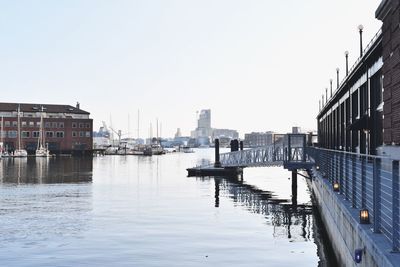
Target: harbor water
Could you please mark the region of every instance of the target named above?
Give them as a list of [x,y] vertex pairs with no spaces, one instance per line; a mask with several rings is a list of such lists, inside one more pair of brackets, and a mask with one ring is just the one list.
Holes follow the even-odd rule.
[[170,153],[165,155],[148,157],[136,156],[106,156],[90,158],[53,158],[1,159],[0,164],[0,266],[336,266],[335,260],[317,211],[312,202],[312,197],[305,178],[298,176],[297,198],[292,198],[291,173],[280,167],[245,169],[243,177],[234,178],[210,177],[203,178],[187,177],[186,169],[212,159],[214,151],[210,149],[197,149],[195,153]]

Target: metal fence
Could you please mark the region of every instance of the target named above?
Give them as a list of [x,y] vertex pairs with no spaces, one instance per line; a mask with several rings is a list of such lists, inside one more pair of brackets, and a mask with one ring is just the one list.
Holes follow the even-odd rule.
[[250,167],[273,166],[279,166],[283,164],[283,157],[284,155],[283,150],[283,146],[278,144],[274,144],[272,145],[247,150],[225,153],[220,155],[220,162],[223,167]]
[[287,134],[278,136],[280,137],[275,139],[273,144],[263,147],[254,148],[246,150],[226,153],[220,155],[220,162],[223,167],[253,167],[276,166],[280,166],[288,162],[305,162],[307,159],[304,150],[306,143],[306,134]]
[[359,154],[348,152],[331,150],[319,148],[309,147],[305,151],[311,159],[314,160],[317,167],[322,174],[324,178],[328,179],[331,184],[335,183],[339,183],[339,193],[343,195],[353,208],[362,209],[368,209],[373,227],[373,231],[385,235],[392,243],[392,250],[398,252],[400,248],[399,243],[400,230],[399,197],[399,161],[386,157]]

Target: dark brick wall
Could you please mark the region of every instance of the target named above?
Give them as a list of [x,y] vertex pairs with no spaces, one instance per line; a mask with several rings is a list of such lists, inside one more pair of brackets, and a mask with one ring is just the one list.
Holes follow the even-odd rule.
[[385,9],[390,11],[378,16],[383,22],[382,30],[383,32],[383,39],[382,43],[383,49],[383,83],[384,91],[383,95],[384,107],[383,109],[384,117],[383,125],[384,129],[384,133],[383,140],[385,144],[400,144],[400,2],[397,0],[388,0]]

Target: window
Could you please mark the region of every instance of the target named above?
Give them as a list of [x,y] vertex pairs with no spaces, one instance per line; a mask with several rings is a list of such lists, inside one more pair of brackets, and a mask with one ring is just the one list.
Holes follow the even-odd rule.
[[75,131],[72,132],[72,137],[77,137],[77,132]]
[[41,132],[37,131],[33,131],[32,133],[32,137],[37,138],[39,137],[39,133]]
[[51,125],[52,128],[58,128],[58,123],[56,122],[52,122]]
[[12,121],[12,125],[13,127],[17,127],[17,123],[18,125],[17,121]]
[[64,122],[59,122],[59,128],[64,128]]
[[29,122],[29,127],[34,127],[34,122],[32,121]]
[[26,127],[27,126],[27,122],[26,121],[22,121],[22,127]]
[[6,137],[7,132],[6,131],[2,131],[1,133],[0,131],[0,136],[4,138]]
[[48,138],[52,138],[54,135],[55,134],[51,131],[46,131],[46,137]]
[[21,133],[21,137],[24,138],[29,138],[30,136],[30,132],[28,131],[22,131]]
[[56,133],[56,137],[59,138],[64,138],[64,132],[62,131],[57,131]]
[[84,128],[84,123],[79,123],[79,128]]
[[36,122],[36,126],[39,127],[41,126],[41,122],[39,121],[40,122]]
[[5,121],[5,126],[8,127],[10,126],[10,121]]
[[45,128],[50,128],[51,127],[51,123],[49,122],[45,122]]
[[76,122],[72,122],[72,128],[77,128],[77,123]]
[[86,131],[85,135],[87,136],[85,137],[91,137],[91,132],[90,131]]
[[84,132],[82,131],[79,132],[79,137],[84,137]]
[[90,123],[86,123],[85,126],[86,128],[90,128]]
[[8,131],[8,137],[11,138],[17,138],[17,131]]

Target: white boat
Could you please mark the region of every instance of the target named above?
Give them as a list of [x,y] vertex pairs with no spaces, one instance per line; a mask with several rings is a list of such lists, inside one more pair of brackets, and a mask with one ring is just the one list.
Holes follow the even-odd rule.
[[4,131],[4,120],[2,115],[1,119],[0,132],[0,158],[7,157],[9,157],[10,156],[8,152],[6,150],[4,146],[4,144],[3,140],[5,132]]
[[27,157],[28,154],[26,150],[24,149],[18,149],[14,151],[12,155],[12,157]]
[[18,149],[15,150],[12,155],[14,157],[27,157],[28,154],[26,150],[21,148],[21,137],[20,120],[20,106],[18,106],[17,115],[17,125],[18,129],[17,133],[18,137]]
[[194,150],[191,148],[187,146],[183,146],[181,151],[184,153],[194,153]]
[[38,143],[35,155],[37,157],[49,157],[51,156],[49,151],[47,147],[45,147],[45,140],[44,127],[43,112],[43,108],[42,106],[41,111],[40,129],[39,132]]

